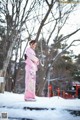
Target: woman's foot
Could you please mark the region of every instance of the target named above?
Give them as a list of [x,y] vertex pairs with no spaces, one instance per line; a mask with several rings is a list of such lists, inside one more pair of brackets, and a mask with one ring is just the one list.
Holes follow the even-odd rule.
[[27,98],[29,99],[25,99],[25,101],[36,101],[36,99],[34,98]]

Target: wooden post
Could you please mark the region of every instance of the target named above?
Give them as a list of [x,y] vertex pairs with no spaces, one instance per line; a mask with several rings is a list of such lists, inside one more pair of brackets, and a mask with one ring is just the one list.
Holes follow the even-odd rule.
[[58,94],[58,98],[60,95],[60,88],[57,89]]
[[76,97],[78,97],[78,85],[76,83]]
[[65,91],[63,89],[63,98],[65,98]]
[[5,88],[4,77],[0,77],[0,93],[4,93]]
[[51,83],[48,87],[49,91],[49,93],[48,97],[52,97],[53,95],[52,87]]

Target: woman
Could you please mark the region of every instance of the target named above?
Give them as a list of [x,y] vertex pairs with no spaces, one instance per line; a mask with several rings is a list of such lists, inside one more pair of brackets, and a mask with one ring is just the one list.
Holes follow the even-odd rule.
[[35,100],[35,96],[36,82],[36,71],[38,70],[37,66],[39,65],[39,60],[36,56],[36,55],[35,51],[36,47],[37,44],[35,40],[33,40],[29,42],[30,47],[26,49],[26,53],[24,54],[26,54],[26,58],[25,63],[26,63],[25,70],[26,71],[25,74],[25,93],[24,97],[25,101],[30,100]]

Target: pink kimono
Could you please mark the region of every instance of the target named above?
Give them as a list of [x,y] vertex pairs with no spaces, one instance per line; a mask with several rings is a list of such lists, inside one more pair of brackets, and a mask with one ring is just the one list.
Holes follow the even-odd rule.
[[35,99],[35,95],[36,83],[36,72],[38,68],[37,67],[38,63],[39,65],[39,60],[36,56],[35,51],[31,48],[27,48],[26,53],[27,58],[25,62],[26,63],[25,70],[25,92],[24,99],[27,100]]

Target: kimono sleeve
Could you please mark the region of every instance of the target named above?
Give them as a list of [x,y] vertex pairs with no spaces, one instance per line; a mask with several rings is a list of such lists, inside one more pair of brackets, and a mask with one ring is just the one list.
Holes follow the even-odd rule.
[[35,52],[29,49],[27,49],[26,54],[29,59],[38,64],[39,62],[39,60],[36,56]]

